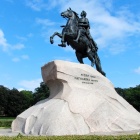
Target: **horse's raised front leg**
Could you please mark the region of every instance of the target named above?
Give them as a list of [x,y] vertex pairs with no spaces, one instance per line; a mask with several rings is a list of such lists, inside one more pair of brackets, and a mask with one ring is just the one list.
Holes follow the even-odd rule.
[[62,34],[58,33],[59,32],[55,32],[51,37],[50,35],[50,43],[53,44],[54,42],[53,37],[54,39],[55,34],[56,35],[61,38],[62,38]]

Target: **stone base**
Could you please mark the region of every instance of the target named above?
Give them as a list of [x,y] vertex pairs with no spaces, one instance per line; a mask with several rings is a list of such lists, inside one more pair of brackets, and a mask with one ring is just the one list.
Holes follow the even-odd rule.
[[133,107],[120,96],[116,92],[111,82],[92,67],[88,65],[56,60],[47,64],[42,67],[42,73],[43,81],[49,86],[50,90],[50,97],[37,103],[37,104],[31,107],[16,117],[12,124],[12,131],[23,132],[21,133],[36,135],[82,135],[96,133],[121,133],[127,131],[135,131],[140,129],[140,113],[136,111]]

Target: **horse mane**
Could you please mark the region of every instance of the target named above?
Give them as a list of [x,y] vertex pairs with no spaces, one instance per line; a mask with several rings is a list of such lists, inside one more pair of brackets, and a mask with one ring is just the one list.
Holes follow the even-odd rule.
[[79,17],[78,15],[75,11],[71,10],[75,15],[78,21]]
[[68,11],[69,10],[72,11],[75,15],[78,21],[79,17],[78,14],[69,7]]

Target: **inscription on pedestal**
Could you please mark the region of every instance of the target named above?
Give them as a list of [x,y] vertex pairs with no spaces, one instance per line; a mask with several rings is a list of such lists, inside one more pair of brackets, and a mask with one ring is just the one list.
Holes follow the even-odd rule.
[[92,75],[87,74],[83,74],[83,73],[78,77],[74,77],[74,79],[79,80],[84,84],[94,84],[94,82],[98,82],[98,80],[96,80],[96,77]]

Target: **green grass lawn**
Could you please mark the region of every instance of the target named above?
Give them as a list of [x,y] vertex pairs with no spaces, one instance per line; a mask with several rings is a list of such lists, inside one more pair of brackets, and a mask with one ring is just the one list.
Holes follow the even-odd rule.
[[16,118],[14,117],[0,117],[0,121],[10,121],[11,120],[12,121]]
[[9,128],[11,128],[12,121],[16,118],[14,117],[0,117],[0,129]]
[[37,137],[33,136],[23,136],[19,134],[18,136],[14,137],[0,137],[0,140],[19,140],[17,139],[24,140],[140,140],[140,135],[132,135],[116,136],[104,136],[88,135],[78,136],[74,135],[70,136],[35,136]]

